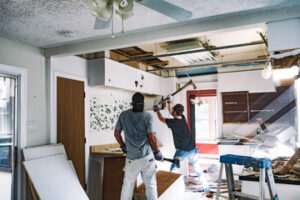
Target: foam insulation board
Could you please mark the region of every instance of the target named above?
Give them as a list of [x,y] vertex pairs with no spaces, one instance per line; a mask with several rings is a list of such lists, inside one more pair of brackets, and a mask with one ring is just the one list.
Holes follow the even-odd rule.
[[23,162],[24,167],[30,178],[34,187],[39,195],[40,199],[47,200],[64,200],[68,199],[77,200],[87,200],[88,198],[70,164],[63,154],[59,155],[47,157]]

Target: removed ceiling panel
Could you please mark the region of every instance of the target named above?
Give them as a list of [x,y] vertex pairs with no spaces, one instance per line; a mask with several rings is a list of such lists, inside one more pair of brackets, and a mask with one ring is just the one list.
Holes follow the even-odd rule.
[[45,200],[64,200],[68,199],[77,200],[88,200],[88,198],[72,168],[69,162],[62,153],[61,155],[51,156],[47,157],[23,162],[26,171],[29,176],[36,191],[40,199]]
[[26,161],[33,160],[46,157],[51,156],[62,154],[66,157],[64,158],[67,159],[67,155],[64,146],[61,144],[50,144],[52,145],[47,145],[32,147],[23,149],[24,160]]

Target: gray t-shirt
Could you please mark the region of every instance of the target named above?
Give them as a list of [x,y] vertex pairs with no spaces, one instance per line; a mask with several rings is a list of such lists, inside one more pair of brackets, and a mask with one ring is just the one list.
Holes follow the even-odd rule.
[[148,155],[153,152],[150,146],[147,133],[154,133],[153,123],[153,119],[150,113],[144,111],[142,112],[133,112],[131,108],[130,110],[123,111],[120,115],[115,128],[120,131],[124,130],[125,138],[125,142],[127,150],[127,158],[132,160],[142,158]]

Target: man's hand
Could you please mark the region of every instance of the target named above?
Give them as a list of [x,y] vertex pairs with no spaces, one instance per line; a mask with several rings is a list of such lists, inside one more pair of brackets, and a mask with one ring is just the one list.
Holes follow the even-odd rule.
[[173,99],[171,95],[169,95],[166,97],[167,101],[168,104],[173,103]]
[[154,112],[159,111],[157,110],[161,110],[160,109],[159,105],[154,105],[153,108]]
[[124,143],[121,147],[122,150],[125,155],[127,152],[126,145]]
[[154,152],[154,156],[156,160],[161,161],[163,160],[163,156],[161,152],[159,151],[155,153]]

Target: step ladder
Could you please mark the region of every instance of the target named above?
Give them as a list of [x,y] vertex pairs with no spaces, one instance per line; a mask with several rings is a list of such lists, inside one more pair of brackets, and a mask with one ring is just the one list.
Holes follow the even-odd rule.
[[[221,182],[222,176],[223,167],[225,164],[225,168],[228,188],[229,198],[231,200],[237,197],[244,197],[252,199],[265,200],[265,180],[267,180],[268,187],[271,200],[278,200],[278,196],[276,190],[275,183],[271,167],[272,164],[270,159],[260,158],[251,157],[227,154],[227,155],[220,156],[220,160],[221,164],[220,169],[218,181],[218,185],[216,199],[217,200],[219,199]],[[259,185],[259,197],[257,196],[247,194],[235,191],[234,180],[233,175],[232,164],[243,165],[249,167],[253,167],[260,168]]]

